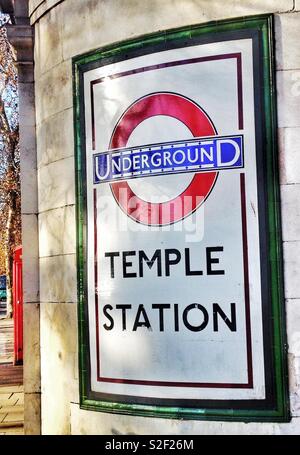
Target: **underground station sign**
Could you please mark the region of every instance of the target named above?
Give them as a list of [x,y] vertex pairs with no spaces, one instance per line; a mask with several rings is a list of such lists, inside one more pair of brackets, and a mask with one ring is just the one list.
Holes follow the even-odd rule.
[[284,328],[276,166],[275,115],[271,89],[272,81],[271,41],[272,17],[264,16],[233,23],[224,22],[158,34],[97,51],[74,60],[77,178],[79,297],[79,311],[81,406],[86,409],[162,417],[285,421],[288,417],[284,349]]

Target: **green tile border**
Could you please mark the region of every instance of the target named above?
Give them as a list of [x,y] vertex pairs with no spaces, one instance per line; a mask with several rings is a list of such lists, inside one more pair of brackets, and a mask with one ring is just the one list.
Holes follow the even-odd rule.
[[[77,209],[76,213],[77,227],[78,311],[80,386],[80,405],[82,409],[114,413],[153,417],[205,420],[258,422],[286,422],[290,421],[289,406],[287,366],[287,349],[284,301],[280,207],[277,144],[277,130],[275,76],[273,15],[260,15],[213,22],[146,35],[140,38],[113,44],[83,55],[73,58],[73,83],[76,177]],[[267,218],[270,279],[271,311],[273,343],[273,356],[275,383],[276,405],[271,409],[223,409],[215,408],[205,409],[129,404],[117,402],[99,401],[88,398],[89,383],[87,357],[87,328],[85,312],[85,241],[84,237],[85,225],[85,185],[82,161],[84,151],[82,143],[83,126],[81,117],[82,99],[80,90],[81,84],[80,80],[87,66],[101,62],[109,63],[115,59],[120,60],[135,51],[147,53],[154,52],[157,46],[169,46],[178,43],[178,47],[192,39],[209,36],[215,36],[217,41],[220,35],[230,32],[239,33],[245,30],[252,30],[259,34],[259,41],[263,58],[263,85],[262,114],[266,155],[266,169],[265,173],[268,214]]]

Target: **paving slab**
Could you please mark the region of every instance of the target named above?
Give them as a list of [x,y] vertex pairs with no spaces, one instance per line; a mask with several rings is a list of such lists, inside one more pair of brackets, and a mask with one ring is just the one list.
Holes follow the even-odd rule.
[[2,387],[0,383],[0,394],[5,393],[11,393],[15,392],[16,393],[25,391],[23,385],[15,385],[9,386],[7,385],[3,386]]
[[24,394],[19,386],[11,387],[13,386],[7,386],[3,387],[0,387],[0,434],[8,434],[6,428],[10,428],[23,427],[24,421],[24,405],[23,407]]
[[0,424],[1,424],[7,415],[7,412],[3,413],[0,413]]
[[3,391],[2,393],[1,389],[0,387],[0,401],[4,401],[7,400],[11,397],[12,393],[12,392]]
[[13,393],[13,395],[14,399],[15,399],[19,400],[23,398],[24,394],[20,392],[15,392],[17,393]]
[[18,398],[17,405],[20,406],[24,406],[24,394],[23,392],[20,398]]
[[23,426],[19,427],[13,427],[1,428],[0,431],[0,436],[9,435],[24,435],[24,430]]
[[13,366],[13,352],[14,348],[13,343],[13,320],[0,320],[0,435],[20,435],[24,434],[24,388],[22,384],[23,380],[23,370],[22,366]]
[[8,423],[6,422],[15,423],[22,423],[23,425],[24,417],[24,413],[22,412],[15,412],[17,413],[12,412],[8,412],[2,422],[3,423]]
[[16,405],[18,400],[12,397],[10,399],[2,400],[0,398],[0,411],[3,406],[8,406],[12,407]]
[[1,414],[10,412],[11,413],[17,413],[24,412],[24,406],[22,405],[16,405],[14,406],[6,406],[0,407],[0,412]]

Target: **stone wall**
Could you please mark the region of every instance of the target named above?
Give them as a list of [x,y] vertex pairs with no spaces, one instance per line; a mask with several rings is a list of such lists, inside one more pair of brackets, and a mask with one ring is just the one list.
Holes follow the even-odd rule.
[[[300,244],[300,211],[298,202],[300,198],[300,53],[298,42],[300,23],[300,0],[227,0],[224,7],[224,0],[152,0],[142,2],[138,0],[63,0],[30,0],[31,21],[35,28],[35,86],[36,108],[39,233],[41,386],[42,398],[42,433],[47,434],[124,434],[128,433],[147,434],[250,434],[260,433],[267,434],[300,433],[300,261],[298,253]],[[75,189],[74,166],[72,78],[72,57],[104,45],[155,31],[219,19],[272,12],[276,13],[276,51],[282,207],[286,298],[288,332],[291,405],[293,420],[287,424],[261,423],[257,424],[187,421],[131,417],[79,410],[77,346],[76,250],[75,245]]]

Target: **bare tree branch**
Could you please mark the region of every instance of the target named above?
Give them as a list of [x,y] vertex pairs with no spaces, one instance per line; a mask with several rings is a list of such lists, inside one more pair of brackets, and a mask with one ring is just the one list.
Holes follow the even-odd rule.
[[7,308],[8,316],[12,316],[12,281],[13,253],[16,246],[21,243],[20,186],[20,171],[18,113],[17,72],[15,64],[15,53],[7,38],[6,28],[2,25],[0,28],[0,202],[1,206],[0,229],[0,274],[6,273],[7,279]]

